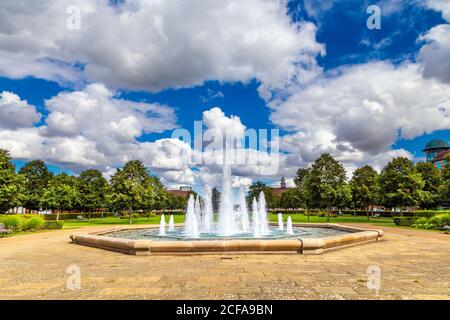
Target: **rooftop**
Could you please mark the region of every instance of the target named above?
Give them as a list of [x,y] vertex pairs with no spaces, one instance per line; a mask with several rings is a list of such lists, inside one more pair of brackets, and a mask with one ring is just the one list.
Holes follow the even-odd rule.
[[426,145],[423,151],[425,152],[437,149],[450,149],[450,147],[446,141],[439,139],[436,139],[429,141]]

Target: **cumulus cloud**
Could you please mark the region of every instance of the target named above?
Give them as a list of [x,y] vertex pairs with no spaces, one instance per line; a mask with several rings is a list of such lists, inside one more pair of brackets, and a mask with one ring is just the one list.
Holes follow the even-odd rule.
[[328,152],[351,167],[361,163],[369,163],[380,166],[396,152],[409,156],[404,150],[391,150],[392,146],[398,138],[412,139],[418,136],[438,130],[450,128],[450,86],[431,78],[427,79],[423,77],[419,65],[407,63],[397,67],[387,62],[378,62],[342,68],[335,70],[325,77],[304,88],[298,87],[296,92],[283,101],[278,101],[271,104],[272,110],[271,119],[276,125],[291,132],[280,138],[280,148],[288,152],[287,162],[292,165],[306,165],[324,152]]
[[[220,1],[202,0],[168,1],[150,0],[129,0],[113,5],[107,0],[48,0],[44,1],[4,0],[0,5],[0,74],[14,78],[29,76],[59,81],[74,82],[85,80],[105,83],[108,87],[156,91],[170,87],[188,87],[198,85],[208,80],[245,82],[255,78],[269,86],[278,86],[298,74],[299,65],[313,61],[315,56],[323,52],[323,46],[316,42],[314,25],[307,22],[293,23],[288,15],[285,1],[273,0],[232,0]],[[80,30],[67,29],[68,6],[79,6],[81,13]]]
[[[434,27],[424,34],[420,36],[418,40],[424,42],[418,54],[418,61],[422,64],[424,77],[433,77],[447,83],[450,83],[450,24],[442,24]],[[429,8],[441,12],[444,19],[448,22],[450,22],[450,2],[445,0],[427,0],[425,3]]]
[[19,99],[21,98],[15,94],[10,92],[5,91],[0,93],[0,128],[9,129],[14,129],[22,127],[29,127],[40,120],[41,116],[36,110],[35,106],[29,105],[27,101]]

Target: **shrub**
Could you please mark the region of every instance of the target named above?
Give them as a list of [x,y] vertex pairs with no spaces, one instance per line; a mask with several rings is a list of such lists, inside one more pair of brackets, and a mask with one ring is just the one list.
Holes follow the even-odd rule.
[[414,217],[395,217],[394,219],[394,223],[398,226],[412,226],[417,220],[421,220]]
[[64,222],[63,220],[57,220],[59,221],[53,220],[55,221],[45,221],[44,228],[45,229],[62,229]]
[[23,229],[25,230],[29,230],[36,231],[41,229],[44,227],[45,221],[43,217],[39,216],[33,216],[28,219],[26,219],[23,225]]
[[443,227],[443,223],[440,217],[441,216],[433,216],[432,218],[428,219],[428,223],[429,223],[435,226],[435,229],[439,229]]
[[442,226],[447,225],[449,225],[450,227],[450,214],[448,213],[444,214],[442,214],[438,215],[438,216],[442,222]]
[[15,232],[16,232],[20,231],[22,227],[22,223],[21,219],[17,216],[7,216],[2,221],[5,226],[6,229],[9,229]]

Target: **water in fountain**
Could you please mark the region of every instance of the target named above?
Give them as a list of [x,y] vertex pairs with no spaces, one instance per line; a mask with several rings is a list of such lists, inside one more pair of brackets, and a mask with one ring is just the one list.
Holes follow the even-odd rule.
[[287,234],[291,234],[290,235],[294,234],[292,224],[292,220],[290,215],[287,220],[287,226],[286,231],[287,229]]
[[194,208],[195,216],[197,221],[197,225],[200,226],[201,224],[202,218],[200,202],[199,200],[199,196],[197,196],[194,204]]
[[198,225],[197,220],[195,214],[195,203],[194,196],[191,194],[188,201],[188,205],[186,215],[185,229],[185,233],[187,236],[195,238],[198,237]]
[[160,224],[159,233],[160,236],[164,236],[166,235],[165,226],[166,222],[165,224],[165,218],[163,213],[161,216]]
[[203,223],[202,227],[205,232],[209,232],[212,230],[213,218],[212,197],[211,190],[207,187],[206,186],[204,193],[204,202]]
[[174,217],[171,213],[168,226],[168,231],[172,232],[172,230],[173,232],[175,228],[174,225]]
[[231,235],[237,231],[236,225],[235,213],[233,203],[233,199],[231,177],[231,173],[230,166],[225,162],[223,167],[222,188],[220,203],[218,228],[221,235],[227,236]]
[[260,222],[259,220],[260,216],[257,203],[256,198],[253,198],[252,209],[252,215],[253,231],[253,235],[256,239],[257,238],[261,237],[261,233]]
[[247,205],[245,197],[245,193],[243,188],[241,185],[240,189],[239,206],[241,225],[242,231],[246,232],[250,229],[249,223],[249,219]]
[[267,235],[269,232],[269,227],[267,213],[266,203],[265,199],[264,192],[260,192],[258,205],[259,221],[262,235]]
[[278,213],[278,226],[279,230],[283,230],[284,228],[283,221],[283,217],[281,213]]

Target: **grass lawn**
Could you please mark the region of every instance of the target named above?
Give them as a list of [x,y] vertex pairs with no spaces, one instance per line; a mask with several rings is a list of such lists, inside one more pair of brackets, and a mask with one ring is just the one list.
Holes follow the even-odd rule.
[[[128,219],[121,219],[118,217],[106,217],[103,219],[97,218],[93,218],[88,221],[65,220],[64,229],[81,227],[85,226],[108,225],[128,225],[129,223]],[[386,218],[378,217],[380,218],[372,218],[368,221],[366,216],[357,216],[346,215],[339,217],[330,217],[330,223],[370,223],[375,225],[388,226],[395,226],[393,219],[388,217]],[[133,224],[159,224],[160,220],[160,216],[156,216],[149,218],[139,218],[133,219]],[[304,223],[308,222],[307,216],[300,214],[293,214],[291,215],[293,223]],[[310,216],[310,223],[326,223],[327,219],[326,217]],[[174,215],[175,223],[184,223],[184,215]],[[271,222],[277,222],[277,214],[270,214],[269,218]],[[284,214],[284,220],[286,221],[288,214]],[[169,219],[169,216],[165,215],[166,223]]]

